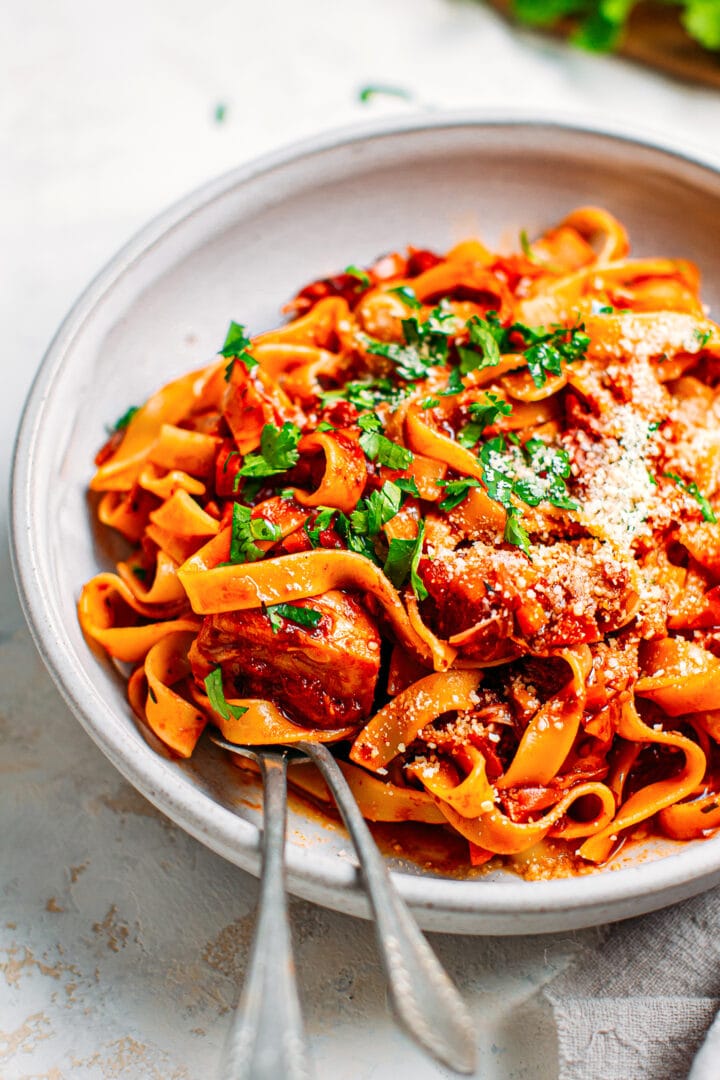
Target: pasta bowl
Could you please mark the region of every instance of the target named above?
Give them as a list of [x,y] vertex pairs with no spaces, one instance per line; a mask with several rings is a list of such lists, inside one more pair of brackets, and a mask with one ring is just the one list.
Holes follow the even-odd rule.
[[[690,257],[705,276],[704,298],[720,309],[720,258],[714,241],[720,222],[720,174],[707,164],[634,135],[552,120],[462,114],[390,121],[340,134],[329,134],[252,163],[210,183],[158,218],[120,252],[81,297],[52,342],[33,386],[18,435],[13,476],[13,555],[20,596],[39,650],[70,708],[110,760],[150,801],[196,838],[240,867],[258,872],[260,814],[257,783],[204,743],[187,763],[171,760],[150,745],[132,717],[121,674],[91,651],[77,624],[75,605],[83,583],[114,560],[108,542],[93,529],[85,491],[106,424],[163,384],[212,358],[229,319],[242,320],[255,333],[277,324],[278,311],[301,284],[410,243],[442,249],[474,232],[497,246],[515,240],[519,229],[540,230],[580,204],[601,203],[627,225],[637,254]],[[528,881],[506,870],[461,877],[438,856],[411,858],[410,844],[388,844],[388,856],[398,887],[425,929],[464,933],[524,933],[573,928],[630,916],[675,902],[720,882],[720,839],[680,843],[653,840],[620,853],[610,864],[573,877]],[[298,802],[290,813],[289,888],[301,897],[363,917],[369,914],[347,839],[337,825]]]

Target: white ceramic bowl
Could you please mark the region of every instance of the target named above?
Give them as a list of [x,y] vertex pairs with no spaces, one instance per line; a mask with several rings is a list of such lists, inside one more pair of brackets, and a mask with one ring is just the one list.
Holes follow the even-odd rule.
[[[222,757],[205,747],[189,763],[175,764],[152,751],[136,727],[118,673],[90,652],[77,624],[75,606],[81,585],[109,560],[97,544],[85,496],[95,451],[104,439],[104,425],[172,377],[208,361],[221,342],[230,317],[248,324],[253,333],[277,325],[280,306],[305,282],[409,243],[441,249],[477,231],[491,243],[514,242],[521,226],[531,231],[556,221],[575,205],[599,202],[627,224],[637,253],[688,256],[702,267],[705,299],[720,311],[720,175],[706,165],[644,141],[551,121],[434,115],[323,136],[241,168],[203,187],[152,223],[115,258],[78,301],[50,347],[32,388],[17,441],[13,490],[13,549],[19,592],[38,647],[63,696],[93,739],[133,785],[174,821],[221,855],[256,874],[258,867],[258,794]],[[464,933],[521,933],[577,927],[648,911],[690,896],[720,881],[720,838],[683,845],[657,844],[610,869],[573,879],[529,882],[504,872],[473,880],[448,879],[411,864],[393,863],[397,885],[425,928]],[[290,815],[289,887],[304,898],[361,916],[369,914],[345,836],[296,810]]]

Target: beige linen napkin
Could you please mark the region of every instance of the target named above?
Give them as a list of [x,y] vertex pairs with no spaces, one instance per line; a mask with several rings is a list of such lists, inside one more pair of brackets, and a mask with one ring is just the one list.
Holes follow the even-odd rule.
[[[720,1005],[720,888],[660,912],[605,927],[603,945],[585,951],[544,992],[553,1007],[558,1032],[559,1080],[686,1080],[697,1052]],[[720,1026],[716,1024],[708,1050],[699,1056],[691,1080],[720,1080]]]

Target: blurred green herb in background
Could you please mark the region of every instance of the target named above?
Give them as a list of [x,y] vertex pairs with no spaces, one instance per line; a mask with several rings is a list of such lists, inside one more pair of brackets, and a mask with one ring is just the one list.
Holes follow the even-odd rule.
[[365,105],[377,96],[387,96],[399,98],[406,100],[411,100],[412,94],[407,90],[401,87],[386,85],[367,85],[359,89],[358,94],[358,100]]
[[[584,48],[596,51],[606,51],[614,49],[621,41],[626,24],[638,0],[512,0],[512,12],[518,20],[534,26],[551,27],[560,19],[570,17],[576,20],[576,26],[570,37],[574,43]],[[720,0],[658,0],[666,5],[681,8],[680,20],[688,33],[707,49],[720,51]]]

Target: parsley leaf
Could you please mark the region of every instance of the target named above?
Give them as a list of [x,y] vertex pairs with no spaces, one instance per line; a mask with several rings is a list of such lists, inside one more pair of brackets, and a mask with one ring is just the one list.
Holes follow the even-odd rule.
[[389,96],[410,100],[412,96],[408,90],[400,87],[385,85],[371,85],[363,86],[358,92],[358,99],[361,103],[366,104],[375,96]]
[[350,520],[345,514],[339,512],[335,526],[336,530],[346,544],[349,550],[362,555],[377,565],[380,565],[373,541],[368,537],[360,534],[353,530]]
[[358,418],[358,424],[362,432],[359,441],[364,452],[370,460],[377,460],[381,464],[393,469],[406,469],[413,462],[413,455],[411,451],[394,443],[383,434],[382,423],[374,413],[368,413]]
[[507,445],[503,436],[499,435],[489,440],[482,446],[479,458],[483,468],[483,476],[488,495],[507,509],[511,506],[511,498],[515,481],[515,474],[513,458],[508,454]]
[[547,380],[548,375],[561,375],[563,361],[570,362],[584,359],[590,340],[582,325],[571,328],[559,327],[547,333],[542,327],[535,329],[519,324],[514,324],[509,330],[520,334],[524,339],[526,346],[524,350],[529,372],[536,386],[541,388]]
[[413,288],[409,286],[398,286],[387,290],[392,294],[396,295],[410,308],[417,310],[422,309],[422,304],[418,299]]
[[458,433],[457,440],[460,445],[468,449],[472,448],[479,440],[485,430],[495,424],[500,416],[509,416],[512,412],[512,406],[502,398],[491,392],[485,392],[485,402],[474,402],[468,408],[473,419],[462,427]]
[[320,399],[323,406],[331,405],[340,400],[347,400],[359,409],[373,410],[379,402],[387,402],[392,405],[396,404],[408,394],[410,390],[396,386],[389,378],[376,378],[378,379],[358,380],[347,382],[343,388],[327,391],[320,395]]
[[313,548],[318,547],[320,542],[320,533],[330,527],[333,518],[338,511],[334,508],[330,507],[321,507],[312,523],[310,518],[307,519],[303,527],[306,534]]
[[345,274],[353,277],[358,280],[359,285],[363,290],[369,288],[371,283],[368,273],[364,270],[354,265],[350,265],[345,268]]
[[720,10],[716,0],[686,0],[685,10],[681,17],[683,24],[688,32],[706,48],[712,50],[720,50]]
[[130,406],[115,422],[113,426],[108,430],[112,433],[121,431],[126,429],[133,417],[139,410],[139,406]]
[[674,472],[665,472],[663,476],[673,480],[680,489],[695,499],[699,506],[704,520],[711,523],[716,523],[718,519],[708,499],[700,490],[698,486],[695,482],[686,482]]
[[449,352],[449,339],[456,330],[456,317],[443,301],[431,311],[426,321],[421,323],[415,315],[401,321],[405,344],[394,342],[386,343],[367,338],[367,350],[374,355],[379,355],[391,360],[396,365],[397,373],[401,378],[410,381],[426,378],[430,370],[434,367],[446,365]]
[[462,392],[465,388],[459,367],[455,367],[451,369],[445,390],[440,392],[440,397],[453,396]]
[[314,608],[296,606],[288,603],[280,603],[266,607],[265,610],[270,622],[273,635],[281,628],[283,619],[306,628],[313,629],[317,627],[322,618],[322,613]]
[[418,526],[418,532],[415,539],[407,539],[393,538],[390,543],[383,570],[386,575],[396,588],[400,588],[405,582],[409,574],[411,584],[418,600],[423,600],[427,598],[428,592],[417,572],[417,568],[421,557],[424,540],[425,524],[421,519]]
[[257,366],[259,362],[247,351],[252,341],[246,336],[245,327],[241,324],[231,321],[223,347],[220,351],[220,355],[230,359],[230,363],[226,366],[224,378],[226,382],[230,380],[236,360],[241,359],[248,371]]
[[515,507],[508,508],[504,532],[504,540],[508,543],[512,544],[521,548],[526,556],[530,557],[529,535],[520,522],[521,512]]
[[480,487],[482,486],[480,481],[473,477],[463,477],[462,479],[454,480],[440,480],[435,482],[445,489],[445,498],[439,502],[439,509],[445,512],[452,510],[465,500],[468,495],[471,488]]
[[299,456],[297,446],[301,436],[300,429],[293,423],[285,422],[280,430],[274,424],[267,424],[263,427],[259,452],[252,452],[245,457],[243,465],[238,474],[242,476],[263,477],[285,472],[297,463]]
[[476,315],[468,321],[466,325],[469,332],[469,346],[458,346],[458,353],[460,357],[460,372],[464,374],[490,366],[495,366],[501,361],[501,351],[507,347],[507,332],[499,323],[494,313],[489,313],[485,320]]
[[230,718],[239,719],[248,711],[248,707],[231,705],[226,699],[223,688],[222,669],[218,665],[204,680],[205,687],[212,709],[222,718],[226,720]]
[[239,503],[233,504],[229,562],[221,565],[232,565],[240,563],[256,561],[264,556],[265,551],[257,546],[256,541],[275,541],[281,538],[282,532],[279,526],[261,517],[252,518],[250,508]]
[[402,502],[403,492],[397,484],[391,481],[386,481],[379,490],[373,491],[369,497],[361,500],[357,509],[350,514],[350,525],[357,533],[371,537],[377,536],[383,526],[393,518],[399,512]]

